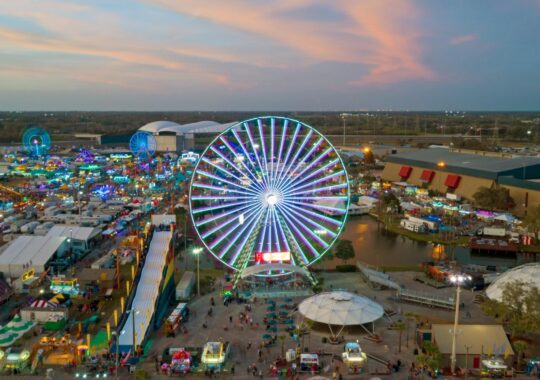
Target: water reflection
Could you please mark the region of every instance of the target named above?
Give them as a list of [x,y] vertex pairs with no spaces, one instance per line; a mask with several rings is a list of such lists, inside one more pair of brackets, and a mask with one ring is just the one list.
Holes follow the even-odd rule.
[[[389,232],[371,216],[354,216],[350,218],[341,237],[352,241],[355,249],[357,259],[372,265],[381,266],[413,266],[425,261],[433,261],[435,245],[429,243],[415,241],[403,236]],[[438,253],[442,256],[446,255],[449,260],[455,258],[459,263],[464,264],[495,265],[501,268],[511,267],[526,262],[535,261],[535,255],[520,255],[516,258],[471,255],[468,248],[447,246]],[[326,266],[331,267],[342,262],[336,258],[332,260],[326,260]]]

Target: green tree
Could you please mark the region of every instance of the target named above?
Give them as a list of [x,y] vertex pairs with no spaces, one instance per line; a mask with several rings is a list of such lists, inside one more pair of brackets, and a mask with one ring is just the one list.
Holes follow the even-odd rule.
[[399,204],[400,204],[399,200],[395,194],[393,192],[389,191],[385,191],[382,196],[381,201],[381,205],[384,212],[385,212],[389,209],[399,212]]
[[354,258],[355,256],[354,248],[352,242],[349,240],[338,240],[338,241],[335,246],[334,252],[336,257],[344,261],[345,265],[346,264],[348,260]]
[[506,324],[513,337],[522,334],[536,331],[540,331],[540,288],[520,280],[515,280],[505,284],[500,301],[494,300],[486,300],[482,305],[484,312],[488,315],[492,316]]
[[370,148],[366,148],[365,150],[364,148],[364,163],[367,165],[374,165],[375,163],[375,158],[373,153]]
[[281,344],[281,357],[284,358],[285,356],[285,350],[284,346],[286,338],[286,335],[279,335],[278,338]]
[[531,210],[527,211],[527,214],[523,220],[529,231],[537,233],[540,229],[540,205],[537,206]]
[[439,369],[442,361],[442,356],[436,344],[429,342],[425,342],[423,346],[422,354],[418,355],[416,359],[417,363],[420,367],[426,367],[430,369],[432,373]]
[[510,196],[509,189],[496,185],[491,188],[485,187],[480,187],[477,192],[473,196],[474,200],[477,205],[483,208],[489,209],[506,210],[511,209],[515,207],[515,203],[514,199]]
[[517,363],[518,371],[521,367],[521,364],[523,356],[523,354],[528,348],[528,343],[522,340],[518,340],[514,342],[513,343],[514,350],[518,353]]

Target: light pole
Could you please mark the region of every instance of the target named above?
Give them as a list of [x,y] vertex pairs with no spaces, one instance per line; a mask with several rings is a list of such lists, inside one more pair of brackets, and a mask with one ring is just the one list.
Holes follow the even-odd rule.
[[83,195],[83,191],[78,191],[78,202],[79,214],[78,212],[79,216],[79,226],[81,223],[81,196]]
[[[70,228],[69,232],[70,236],[68,239],[69,246],[70,260],[71,261],[70,264],[73,265],[74,263],[73,252],[72,241],[72,237],[73,229]],[[70,269],[69,267],[65,269],[67,269],[67,270],[71,270]]]
[[461,284],[468,280],[472,279],[470,276],[462,274],[452,274],[449,279],[456,287],[455,309],[454,322],[454,327],[452,333],[452,341],[451,364],[451,369],[453,374],[455,374],[456,362],[456,345],[457,331],[459,319],[460,297],[461,288]]
[[346,138],[346,116],[344,115],[342,115],[343,125],[343,139],[342,144],[343,148],[345,146]]
[[465,345],[466,351],[465,371],[465,380],[469,379],[468,378],[468,363],[469,351],[472,346],[469,346]]
[[193,254],[196,256],[197,260],[197,296],[200,297],[200,264],[199,257],[203,250],[203,248],[199,247],[193,249]]
[[[437,191],[440,191],[441,193],[443,192],[439,190],[441,187],[441,175],[443,174],[441,173],[437,173],[438,178],[437,181]],[[446,164],[444,161],[439,161],[437,164],[438,168],[439,166],[440,170],[443,170],[445,168]]]
[[118,368],[119,362],[118,364],[119,358],[119,340],[118,336],[117,331],[113,331],[112,334],[115,338],[115,379],[118,379]]

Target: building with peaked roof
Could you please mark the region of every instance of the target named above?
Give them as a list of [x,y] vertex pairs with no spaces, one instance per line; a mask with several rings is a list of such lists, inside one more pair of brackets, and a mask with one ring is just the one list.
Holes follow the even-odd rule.
[[405,181],[413,185],[439,191],[443,193],[453,193],[470,200],[480,187],[492,187],[498,185],[508,188],[516,204],[516,212],[523,213],[530,207],[540,204],[540,157],[516,157],[490,152],[476,152],[438,148],[431,148],[396,154],[388,156],[382,178],[391,181]]
[[[514,352],[502,325],[460,324],[457,329],[456,342],[456,360],[457,366],[463,368],[467,365],[470,368],[480,368],[482,359],[497,356],[504,358],[508,365],[513,363]],[[443,358],[442,367],[449,367],[451,363],[452,344],[453,336],[453,324],[433,324],[431,328],[431,341],[436,344]]]

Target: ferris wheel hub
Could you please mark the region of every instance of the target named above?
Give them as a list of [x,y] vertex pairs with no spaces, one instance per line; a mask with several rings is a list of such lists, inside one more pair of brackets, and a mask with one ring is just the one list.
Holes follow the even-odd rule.
[[267,205],[269,206],[273,206],[277,204],[279,200],[279,196],[276,194],[272,192],[268,193],[267,192],[265,200]]

